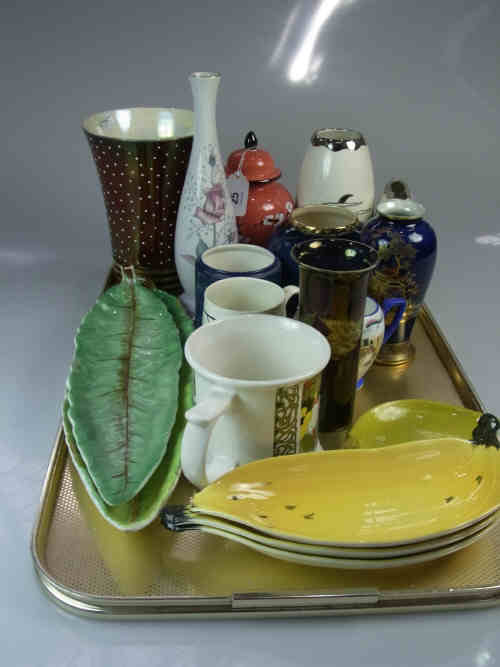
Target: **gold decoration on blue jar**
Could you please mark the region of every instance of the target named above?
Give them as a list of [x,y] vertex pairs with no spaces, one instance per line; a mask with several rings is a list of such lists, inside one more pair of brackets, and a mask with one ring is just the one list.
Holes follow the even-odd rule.
[[[379,263],[369,280],[368,295],[380,302],[385,299],[397,297],[406,299],[407,306],[398,326],[393,334],[383,346],[376,362],[391,365],[409,364],[414,352],[410,343],[411,333],[432,277],[436,260],[437,244],[435,232],[429,223],[423,219],[425,208],[414,199],[405,182],[397,178],[388,183],[377,206],[378,215],[364,227],[361,237],[362,241],[375,247],[378,251]],[[386,319],[386,327],[391,323]]]

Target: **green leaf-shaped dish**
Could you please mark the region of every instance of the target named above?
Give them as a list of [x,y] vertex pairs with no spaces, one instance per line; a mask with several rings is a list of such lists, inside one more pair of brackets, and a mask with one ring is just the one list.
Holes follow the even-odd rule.
[[179,374],[182,358],[182,351],[177,327],[163,300],[150,290],[132,280],[125,280],[105,291],[82,321],[75,338],[75,354],[68,381],[67,399],[69,404],[66,413],[71,425],[75,443],[93,482],[103,500],[113,506],[128,502],[143,488],[163,459],[178,409]]
[[[147,526],[155,519],[173,491],[181,474],[180,458],[182,437],[185,425],[185,412],[193,406],[193,392],[192,371],[184,359],[180,370],[179,399],[176,420],[168,444],[167,451],[157,469],[144,487],[131,501],[115,506],[110,506],[104,502],[91,478],[75,444],[71,425],[67,412],[68,404],[66,400],[63,409],[63,422],[67,445],[74,465],[89,496],[103,517],[118,530],[127,531],[137,531]],[[176,297],[158,291],[154,291],[167,306],[177,326],[182,345],[193,330],[193,324]]]

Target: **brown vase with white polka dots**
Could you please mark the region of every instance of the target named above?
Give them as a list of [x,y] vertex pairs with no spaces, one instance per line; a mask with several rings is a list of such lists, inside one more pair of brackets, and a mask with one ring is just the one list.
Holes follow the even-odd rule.
[[148,279],[170,293],[179,294],[181,289],[174,261],[174,237],[178,209],[192,147],[194,120],[192,111],[184,109],[142,107],[97,113],[84,120],[83,126],[96,166],[102,189],[110,232],[114,275],[120,277],[122,269],[133,266],[137,275]]

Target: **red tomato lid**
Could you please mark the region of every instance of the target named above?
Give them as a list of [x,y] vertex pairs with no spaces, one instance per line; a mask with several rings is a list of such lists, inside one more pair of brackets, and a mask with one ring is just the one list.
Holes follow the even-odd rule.
[[225,169],[227,177],[232,174],[240,167],[243,174],[250,182],[260,182],[272,180],[277,178],[281,175],[281,171],[276,166],[269,152],[262,149],[257,148],[258,142],[255,132],[249,131],[245,138],[245,147],[235,150],[229,155]]

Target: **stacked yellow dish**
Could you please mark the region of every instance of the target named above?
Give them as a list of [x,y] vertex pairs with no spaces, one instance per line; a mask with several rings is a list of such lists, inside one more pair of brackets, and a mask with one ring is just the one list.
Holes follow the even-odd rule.
[[164,508],[162,522],[172,530],[197,529],[239,542],[268,556],[314,566],[350,569],[376,569],[405,566],[440,558],[466,547],[487,534],[495,524],[500,503],[500,454],[497,447],[455,437],[441,437],[378,448],[319,452],[260,460],[235,469],[193,496],[188,506]]

